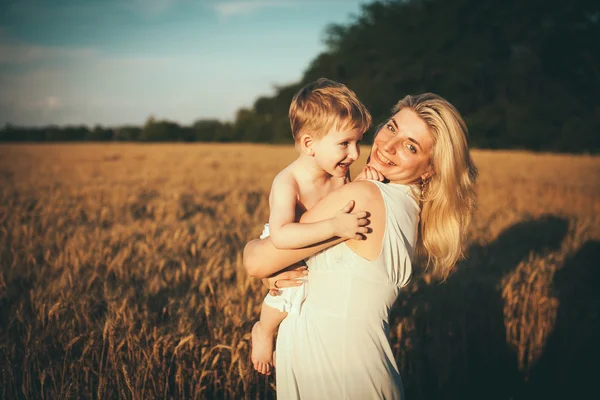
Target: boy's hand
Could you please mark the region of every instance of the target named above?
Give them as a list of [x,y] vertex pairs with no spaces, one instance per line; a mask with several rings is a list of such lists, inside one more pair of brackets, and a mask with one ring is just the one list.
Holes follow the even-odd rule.
[[365,227],[370,222],[367,218],[367,212],[363,211],[352,213],[351,212],[354,207],[354,202],[352,199],[343,209],[337,212],[332,220],[334,235],[346,239],[351,239],[360,240],[364,239],[364,234],[369,233],[369,228]]
[[366,165],[361,172],[355,179],[355,181],[360,180],[374,180],[382,182],[385,180],[385,176],[375,168],[368,165]]

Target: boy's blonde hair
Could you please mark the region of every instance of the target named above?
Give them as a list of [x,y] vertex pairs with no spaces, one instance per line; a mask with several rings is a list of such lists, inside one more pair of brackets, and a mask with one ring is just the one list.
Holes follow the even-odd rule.
[[325,78],[321,78],[316,81],[309,83],[297,92],[293,98],[289,110],[289,116],[293,138],[297,142],[302,135],[306,133],[315,138],[322,138],[333,127],[339,130],[344,129],[358,129],[363,133],[367,131],[371,124],[371,116],[366,108],[358,99],[355,93],[342,84]]

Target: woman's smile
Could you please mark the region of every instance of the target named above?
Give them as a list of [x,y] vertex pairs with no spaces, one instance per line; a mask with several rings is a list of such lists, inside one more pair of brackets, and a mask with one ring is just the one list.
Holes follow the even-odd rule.
[[387,164],[389,166],[393,166],[397,165],[383,155],[383,153],[378,149],[374,152],[376,160],[379,162],[383,164]]

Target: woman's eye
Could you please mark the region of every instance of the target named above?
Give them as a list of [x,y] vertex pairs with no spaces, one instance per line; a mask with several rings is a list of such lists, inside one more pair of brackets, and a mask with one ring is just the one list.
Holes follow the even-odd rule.
[[407,147],[412,153],[416,153],[417,149],[411,144],[408,144]]
[[395,132],[395,130],[393,126],[394,125],[388,124],[386,125],[389,131],[394,132]]

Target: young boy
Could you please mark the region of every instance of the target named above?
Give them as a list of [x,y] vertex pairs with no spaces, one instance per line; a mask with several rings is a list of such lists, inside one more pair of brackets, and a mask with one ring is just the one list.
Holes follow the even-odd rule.
[[[312,207],[330,192],[349,182],[349,167],[359,156],[359,142],[371,123],[370,114],[354,93],[344,85],[327,79],[322,78],[303,87],[293,98],[289,111],[290,125],[299,157],[274,178],[269,198],[270,212],[269,222],[261,238],[270,235],[273,245],[280,249],[292,249],[306,247],[334,237],[354,238],[367,232],[366,221],[351,213],[338,212],[334,218],[308,224],[301,224],[297,222],[300,215]],[[252,328],[252,361],[256,370],[264,374],[270,374],[273,364],[273,342],[278,326],[288,313],[298,313],[306,294],[306,288],[304,284],[298,287],[279,289],[279,296],[267,295],[262,305],[260,319]]]

